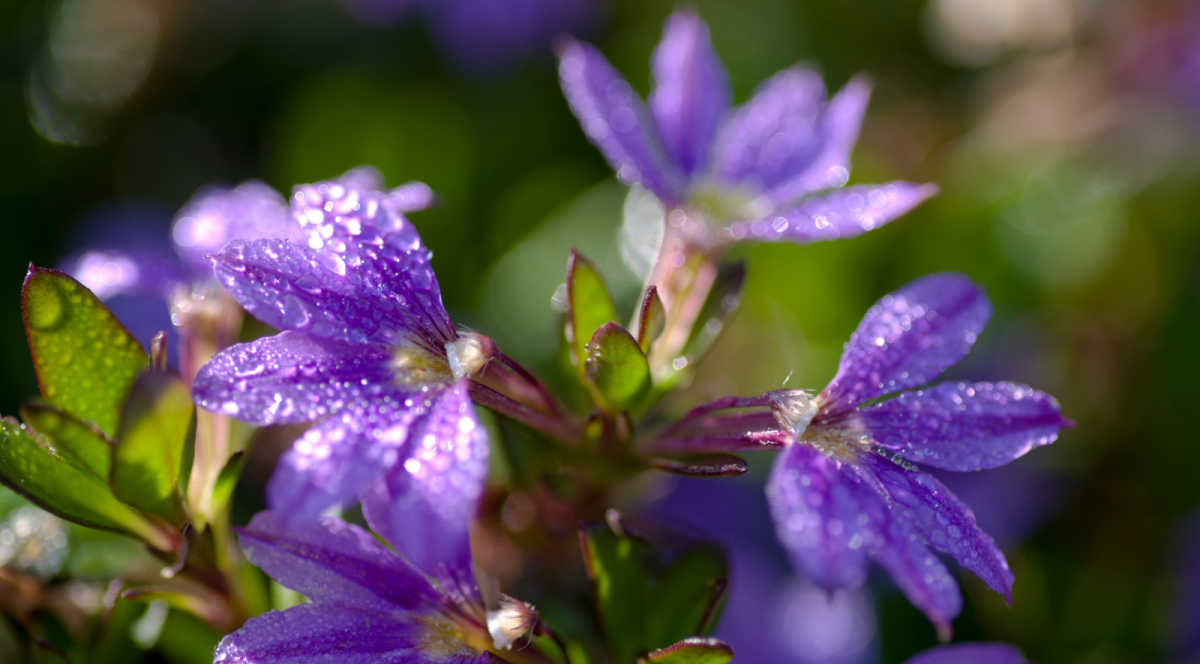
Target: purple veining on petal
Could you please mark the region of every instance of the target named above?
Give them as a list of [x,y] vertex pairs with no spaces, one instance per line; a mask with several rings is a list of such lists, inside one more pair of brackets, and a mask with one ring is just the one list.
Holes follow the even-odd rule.
[[819,420],[840,416],[868,399],[927,383],[964,356],[974,343],[990,315],[991,306],[981,289],[964,276],[954,273],[941,273],[920,278],[879,300],[866,314],[846,345],[835,377],[819,396],[824,403]]
[[439,659],[422,653],[422,624],[409,615],[333,606],[301,605],[282,611],[272,611],[251,619],[240,629],[222,639],[214,655],[214,664],[422,664],[435,661],[441,664],[486,664],[488,658],[459,644],[459,650]]
[[977,526],[973,512],[946,487],[930,475],[917,470],[907,470],[887,460],[872,454],[864,457],[863,462],[885,486],[891,500],[891,518],[903,521],[920,535],[930,546],[951,556],[962,566],[972,571],[993,589],[1011,602],[1013,575],[1003,555],[992,538]]
[[975,664],[1027,664],[1028,660],[1024,657],[1019,649],[1011,645],[999,643],[964,643],[937,647],[918,654],[905,661],[905,664],[961,664],[966,661]]
[[808,67],[796,66],[778,73],[759,86],[750,101],[738,108],[719,130],[716,140],[714,172],[724,181],[746,183],[758,191],[764,191],[780,183],[817,157],[822,147],[822,141],[818,130],[825,89],[819,75]]
[[665,149],[686,177],[706,169],[717,128],[730,104],[730,93],[728,77],[710,42],[707,27],[694,12],[679,10],[668,19],[663,36],[653,55],[652,64],[656,85],[648,100],[648,105],[657,127]]
[[393,374],[388,365],[392,355],[389,347],[379,344],[361,344],[317,338],[303,333],[286,331],[277,335],[235,345],[220,352],[198,372],[193,385],[194,398],[201,407],[226,414],[259,425],[303,422],[317,419],[364,398],[395,391]]
[[1053,443],[1060,428],[1069,423],[1061,417],[1057,401],[1053,397],[1023,385],[1008,382],[980,383],[953,382],[914,392],[905,392],[892,399],[857,411],[856,416],[877,443],[911,461],[938,468],[959,471],[981,470],[1006,464],[1036,447]]
[[725,228],[727,239],[733,241],[747,240],[768,242],[783,241],[806,243],[823,240],[853,237],[879,227],[904,214],[935,193],[937,187],[904,182],[894,182],[881,185],[865,185],[839,189],[823,195],[806,199],[794,207],[760,219],[736,222]]
[[485,431],[476,420],[464,380],[454,386],[430,395],[428,412],[411,426],[403,455],[363,497],[363,512],[369,524],[411,562],[435,576],[454,579],[470,578],[469,524],[473,521],[488,471],[488,444]]
[[866,578],[867,556],[875,544],[879,515],[883,507],[881,497],[851,474],[843,473],[838,463],[806,444],[791,444],[775,461],[766,488],[768,501],[778,535],[796,566],[818,584],[828,589],[860,586]]
[[560,82],[569,104],[588,137],[602,152],[622,180],[628,183],[636,182],[646,187],[668,205],[677,204],[681,199],[685,181],[677,166],[669,161],[661,146],[649,116],[641,100],[594,46],[568,39],[560,48]]
[[850,168],[850,155],[857,140],[861,124],[870,96],[870,86],[863,77],[856,77],[846,84],[822,110],[818,125],[822,143],[815,157],[807,164],[770,188],[767,195],[775,206],[785,206],[804,195],[827,188],[844,186],[849,176]]
[[274,189],[259,181],[248,181],[233,188],[211,187],[200,190],[177,214],[172,230],[172,238],[178,254],[194,277],[208,277],[213,270],[207,256],[221,249],[230,241],[236,239],[301,239],[300,229],[290,216],[286,202]]
[[309,597],[312,601],[376,611],[386,611],[436,605],[440,597],[423,574],[381,544],[369,532],[329,516],[313,523],[289,524],[272,512],[261,512],[244,528],[239,530],[240,542],[250,560],[270,576],[284,585]]
[[399,393],[377,396],[369,400],[352,402],[303,434],[279,460],[267,487],[268,504],[272,510],[296,522],[314,518],[329,507],[347,504],[361,495],[389,469],[403,462],[412,423],[430,410],[432,393],[406,395]]

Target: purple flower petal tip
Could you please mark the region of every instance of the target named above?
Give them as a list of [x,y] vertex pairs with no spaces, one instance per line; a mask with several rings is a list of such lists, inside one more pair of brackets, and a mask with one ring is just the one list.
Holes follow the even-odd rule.
[[961,664],[966,661],[975,664],[1027,664],[1027,660],[1018,648],[1007,644],[995,643],[965,643],[935,647],[918,654],[907,660],[904,664]]

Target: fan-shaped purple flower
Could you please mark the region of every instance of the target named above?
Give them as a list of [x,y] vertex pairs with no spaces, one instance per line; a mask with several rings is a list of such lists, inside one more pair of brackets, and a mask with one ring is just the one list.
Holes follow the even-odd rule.
[[821,193],[847,184],[850,158],[869,96],[869,85],[857,77],[827,102],[820,76],[800,65],[775,74],[742,106],[732,110],[728,76],[711,45],[706,24],[690,10],[672,14],[651,60],[655,86],[646,106],[597,49],[579,41],[567,41],[560,49],[560,79],[566,98],[589,138],[603,153],[622,180],[642,186],[654,193],[667,209],[683,207],[707,221],[692,240],[713,246],[741,240],[808,242],[856,235],[891,221],[933,194],[936,187],[900,182]]
[[376,517],[376,528],[419,565],[447,555],[418,534],[440,522],[465,537],[487,468],[487,444],[468,395],[466,378],[486,360],[478,336],[458,334],[446,313],[429,260],[430,254],[403,213],[429,203],[428,189],[412,186],[383,193],[344,178],[296,188],[291,200],[292,216],[300,230],[301,241],[282,239],[236,240],[211,256],[218,279],[251,314],[284,332],[225,349],[199,371],[193,389],[198,405],[261,425],[319,421],[283,455],[266,491],[270,508],[296,522],[313,519],[327,508],[361,498],[367,513],[401,515],[379,507],[384,503],[407,503],[404,521],[389,525],[383,516]]
[[847,344],[835,379],[818,395],[798,390],[777,391],[750,398],[726,398],[697,408],[663,432],[657,443],[658,452],[691,452],[784,446],[768,480],[767,495],[777,532],[797,567],[824,587],[855,587],[865,581],[869,559],[883,566],[910,600],[944,631],[961,607],[957,584],[931,549],[946,553],[1007,598],[1014,580],[1002,553],[977,525],[970,509],[918,465],[961,472],[1002,466],[1035,447],[1052,443],[1061,427],[1069,426],[1052,397],[1020,384],[954,382],[889,396],[930,382],[967,353],[990,316],[990,306],[981,289],[960,274],[938,274],[924,277],[881,299],[869,310]]

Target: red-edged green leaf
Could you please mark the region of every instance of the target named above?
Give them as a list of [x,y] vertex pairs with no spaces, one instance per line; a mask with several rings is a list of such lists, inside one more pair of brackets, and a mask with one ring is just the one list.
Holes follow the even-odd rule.
[[583,376],[587,342],[599,328],[606,323],[617,320],[617,316],[612,299],[602,279],[591,263],[573,248],[569,257],[567,271],[567,310],[565,335],[571,351],[572,359]]
[[644,352],[648,352],[650,345],[662,332],[665,326],[666,316],[665,308],[657,291],[657,287],[652,285],[646,291],[639,306],[637,319],[635,326],[639,345]]
[[130,387],[149,362],[146,352],[109,310],[84,286],[64,273],[30,266],[22,291],[22,308],[27,336],[42,395],[47,401],[84,421],[92,422],[107,435],[115,433],[121,405]]
[[633,408],[648,393],[651,386],[650,370],[646,358],[638,344],[627,330],[612,322],[607,322],[598,329],[586,346],[586,363],[587,377],[595,387],[609,410],[618,412]]
[[717,639],[709,637],[689,637],[670,646],[652,652],[639,660],[639,664],[725,664],[733,659],[733,651],[728,645]]

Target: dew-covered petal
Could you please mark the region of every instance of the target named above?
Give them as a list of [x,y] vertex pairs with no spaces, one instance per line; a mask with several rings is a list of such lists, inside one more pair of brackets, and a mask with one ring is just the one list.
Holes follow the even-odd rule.
[[307,596],[315,603],[337,605],[384,612],[436,605],[440,597],[424,575],[382,544],[367,531],[332,517],[295,524],[270,511],[258,513],[247,526],[239,530],[240,543],[252,563],[282,584]]
[[667,20],[663,36],[653,55],[652,64],[656,85],[647,102],[666,151],[687,177],[703,170],[707,165],[718,125],[729,107],[731,94],[727,75],[711,44],[707,27],[693,11],[678,11]]
[[200,190],[177,214],[172,229],[172,239],[177,251],[192,274],[198,277],[209,277],[212,273],[212,266],[207,256],[221,249],[228,242],[235,239],[301,239],[301,229],[291,216],[286,202],[282,196],[266,184],[258,181],[248,181],[234,188],[211,187]]
[[638,183],[650,190],[669,207],[680,201],[684,183],[679,167],[671,162],[663,151],[647,111],[628,83],[616,72],[599,51],[587,44],[571,40],[564,43],[559,52],[561,85],[568,102],[586,134],[605,156],[621,180],[628,183]]
[[870,86],[864,78],[856,77],[845,85],[822,110],[817,129],[821,144],[813,159],[771,187],[766,194],[775,206],[785,206],[802,196],[820,190],[844,185],[848,179],[850,171],[850,155],[857,140],[862,121],[870,96]]
[[901,216],[936,192],[936,186],[901,182],[894,182],[880,185],[862,185],[835,190],[826,194],[806,199],[794,207],[760,219],[737,222],[725,228],[728,241],[746,240],[767,242],[786,241],[801,243],[853,237],[879,227]]
[[824,404],[818,420],[831,419],[852,409],[867,399],[927,383],[964,356],[974,343],[991,313],[990,303],[980,288],[964,276],[956,273],[940,273],[923,277],[882,298],[870,308],[846,345],[835,377],[819,397]]
[[1059,429],[1067,425],[1054,398],[1024,385],[1007,382],[955,382],[941,384],[928,389],[902,393],[894,398],[857,411],[856,416],[877,443],[910,461],[938,468],[957,471],[981,470],[1004,465],[1036,447],[1049,444],[1056,439]]
[[764,192],[779,184],[818,157],[823,145],[820,129],[821,114],[825,98],[825,89],[819,74],[807,67],[795,66],[778,73],[759,86],[751,99],[735,111],[721,127],[717,135],[714,158],[714,172],[723,182],[747,184],[756,191]]
[[872,551],[872,559],[887,571],[891,579],[914,606],[923,612],[940,631],[948,634],[951,621],[961,610],[962,598],[956,582],[943,563],[929,549],[923,537],[902,518],[888,518],[880,529],[879,539]]
[[[245,309],[264,322],[279,329],[304,331],[318,337],[355,342],[396,343],[398,335],[406,334],[438,348],[453,336],[453,329],[441,302],[440,292],[428,264],[428,252],[411,260],[416,265],[413,272],[402,274],[401,260],[389,268],[389,277],[385,278],[375,269],[349,265],[340,256],[330,257],[329,252],[320,252],[283,240],[233,241],[213,257],[216,276]],[[416,281],[409,290],[395,290],[383,285],[391,281]]]
[[[438,630],[446,619],[318,605],[301,605],[282,611],[273,611],[248,620],[242,628],[222,639],[214,653],[214,664],[484,664],[489,661],[486,654],[472,650],[463,644],[441,638],[445,630]],[[442,621],[434,625],[429,620]]]
[[267,487],[267,501],[270,508],[295,523],[313,519],[330,507],[347,504],[364,493],[388,470],[404,461],[411,428],[415,421],[429,411],[432,399],[440,390],[431,390],[407,395],[399,392],[377,395],[370,399],[354,401],[310,429],[280,458]]
[[317,338],[304,333],[288,331],[232,346],[218,353],[198,372],[193,385],[194,398],[201,407],[259,425],[312,421],[371,395],[392,390],[393,375],[388,366],[391,350],[382,344],[354,343]]
[[488,471],[488,443],[485,430],[476,421],[466,382],[462,381],[431,396],[427,410],[410,428],[403,455],[362,498],[364,515],[371,526],[409,560],[426,572],[468,588],[473,587],[468,538],[468,529],[475,516]]
[[876,530],[883,510],[882,497],[837,462],[804,443],[791,444],[776,460],[766,486],[766,493],[777,534],[796,567],[816,583],[828,589],[860,586],[866,578],[867,557],[877,539]]
[[937,647],[922,652],[905,661],[905,664],[961,664],[965,662],[972,664],[1027,664],[1027,660],[1018,648],[1007,644],[997,643],[964,643]]
[[971,510],[956,497],[947,487],[927,473],[903,468],[888,460],[872,454],[865,456],[862,462],[883,484],[891,498],[890,513],[892,519],[903,522],[935,549],[951,556],[961,565],[977,575],[995,591],[1011,602],[1011,588],[1014,579],[1003,554],[989,535],[980,529]]

